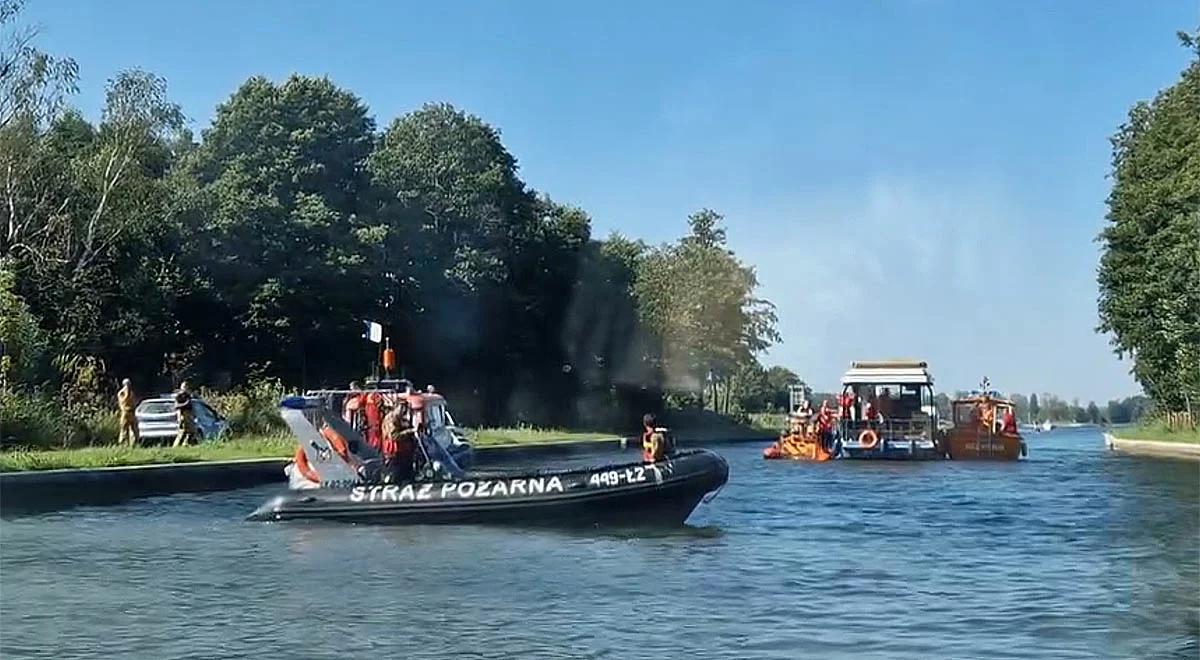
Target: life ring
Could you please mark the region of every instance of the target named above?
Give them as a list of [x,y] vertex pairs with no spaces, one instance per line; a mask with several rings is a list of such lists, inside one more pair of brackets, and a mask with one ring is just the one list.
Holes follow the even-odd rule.
[[861,448],[869,450],[876,448],[879,443],[879,438],[875,431],[871,429],[865,429],[858,437],[858,441]]
[[321,434],[331,446],[335,453],[345,461],[350,463],[350,453],[345,439],[335,430],[330,425],[324,425],[321,430]]
[[302,448],[298,447],[294,457],[294,461],[296,468],[305,479],[314,483],[320,483],[320,476],[310,465],[306,454]]

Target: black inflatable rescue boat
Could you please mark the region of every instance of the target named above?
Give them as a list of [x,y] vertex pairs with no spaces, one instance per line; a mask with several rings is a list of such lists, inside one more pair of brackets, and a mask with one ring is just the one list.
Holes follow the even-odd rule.
[[290,491],[269,500],[248,517],[255,521],[323,520],[384,524],[504,523],[572,525],[619,524],[682,524],[707,494],[716,491],[728,481],[728,465],[720,455],[701,449],[676,451],[659,462],[635,462],[558,470],[464,471],[443,447],[423,432],[420,419],[415,419],[419,469],[414,478],[389,484],[377,477],[376,456],[357,456],[336,445],[340,437],[351,447],[364,453],[361,441],[337,418],[324,414],[315,400],[294,397],[283,401],[281,412],[301,444],[303,472],[317,480],[305,482],[293,467]]

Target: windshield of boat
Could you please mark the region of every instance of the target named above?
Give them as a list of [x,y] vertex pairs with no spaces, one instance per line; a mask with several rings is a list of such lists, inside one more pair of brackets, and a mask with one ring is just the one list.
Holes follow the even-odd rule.
[[446,425],[444,417],[444,408],[440,405],[433,405],[428,408],[426,413],[427,417],[426,421],[430,429],[434,430],[442,428]]

